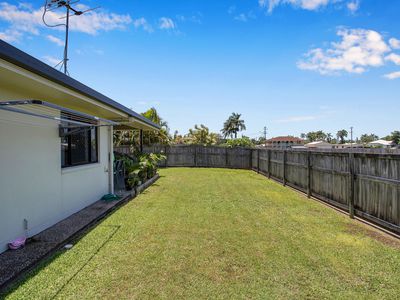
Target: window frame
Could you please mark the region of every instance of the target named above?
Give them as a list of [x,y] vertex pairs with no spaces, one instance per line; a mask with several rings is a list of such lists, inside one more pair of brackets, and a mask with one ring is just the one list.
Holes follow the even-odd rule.
[[[76,163],[72,163],[72,137],[74,133],[67,135],[61,138],[61,144],[63,143],[63,139],[66,139],[67,145],[66,158],[64,159],[65,163],[61,159],[61,168],[64,169],[87,165],[99,163],[99,131],[97,126],[91,126],[89,127],[81,127],[81,130],[86,131],[88,134],[87,142],[88,160],[84,162]],[[95,150],[96,148],[96,159],[92,161],[92,129],[95,129],[94,136],[96,145]],[[64,128],[63,130],[71,131],[77,129],[70,129]],[[80,131],[75,134],[82,133]],[[60,151],[62,152],[63,150],[61,147]]]

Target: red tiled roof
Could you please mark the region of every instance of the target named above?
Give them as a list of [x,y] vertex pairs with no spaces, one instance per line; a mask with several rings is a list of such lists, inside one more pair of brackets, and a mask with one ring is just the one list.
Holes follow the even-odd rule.
[[300,143],[304,141],[300,138],[291,136],[278,136],[280,137],[275,137],[270,139],[266,141],[267,143],[276,142],[296,142]]

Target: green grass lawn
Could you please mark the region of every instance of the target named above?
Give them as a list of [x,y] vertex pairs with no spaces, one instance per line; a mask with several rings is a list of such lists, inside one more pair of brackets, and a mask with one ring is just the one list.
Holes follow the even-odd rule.
[[243,298],[248,299],[283,298],[359,298],[394,299],[400,296],[400,247],[398,242],[323,205],[250,171],[235,170],[174,168],[161,170],[161,179],[140,196],[110,216],[86,235],[70,250],[61,252],[46,261],[23,281],[16,285],[8,295],[9,299],[58,298],[133,298],[144,299],[165,298],[220,299]]

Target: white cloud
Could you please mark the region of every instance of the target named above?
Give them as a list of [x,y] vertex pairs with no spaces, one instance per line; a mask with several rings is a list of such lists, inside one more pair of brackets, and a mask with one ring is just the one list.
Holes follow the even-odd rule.
[[[45,28],[42,22],[42,8],[35,9],[30,6],[25,4],[17,6],[4,2],[0,2],[0,20],[10,23],[8,30],[12,30],[20,35],[20,37],[25,33],[36,35],[39,35],[41,29]],[[76,31],[94,35],[102,31],[108,31],[118,29],[123,29],[133,21],[129,15],[123,15],[101,11],[90,11],[82,16],[70,18],[70,28],[72,31]],[[46,15],[46,21],[50,24],[59,24],[63,19],[59,19],[65,15],[60,9],[55,11],[49,11]],[[64,30],[63,26],[58,27],[54,27],[55,30]],[[78,9],[84,9],[88,7],[80,5]]]
[[387,74],[384,75],[385,78],[392,80],[399,78],[400,78],[400,71],[396,72],[395,72]]
[[338,74],[342,72],[355,73],[362,73],[368,70],[369,67],[378,67],[384,65],[384,57],[386,53],[390,51],[390,48],[384,40],[381,34],[373,30],[357,29],[340,29],[336,34],[341,37],[341,41],[337,43],[331,43],[331,47],[327,49],[317,48],[311,50],[305,55],[305,59],[298,62],[297,64],[300,69],[316,71],[322,74]]
[[[337,4],[345,2],[347,8],[353,13],[359,9],[360,5],[360,0],[259,0],[258,2],[260,7],[265,8],[270,14],[274,9],[274,8],[280,5],[290,5],[294,7],[313,11],[318,10],[332,4]],[[336,6],[340,8],[340,5]]]
[[274,8],[282,4],[289,4],[295,7],[299,7],[303,9],[310,10],[316,10],[322,7],[326,6],[330,3],[333,3],[338,1],[336,0],[259,0],[259,5],[264,8],[267,8],[270,13],[272,12]]
[[4,40],[5,41],[10,43],[15,42],[17,42],[20,38],[22,34],[17,30],[12,29],[8,29],[3,32],[0,32],[0,39]]
[[60,39],[52,35],[47,35],[46,38],[50,41],[54,43],[59,46],[64,46],[64,41],[63,41]]
[[384,58],[386,59],[384,60],[390,61],[397,65],[400,65],[400,55],[393,53],[392,53]]
[[45,62],[53,67],[58,64],[60,63],[61,59],[56,58],[52,56],[43,56],[43,59]]
[[389,43],[392,48],[395,49],[400,49],[400,40],[399,40],[395,38],[391,38],[390,40],[389,38]]
[[347,3],[347,7],[351,13],[355,13],[360,7],[360,1],[358,0],[354,0],[352,1],[351,1]]
[[161,17],[159,21],[160,23],[159,28],[165,30],[171,30],[176,28],[176,25],[172,19],[165,17]]
[[135,28],[141,28],[145,31],[150,33],[154,31],[152,27],[147,21],[144,17],[137,19],[133,21],[133,24]]

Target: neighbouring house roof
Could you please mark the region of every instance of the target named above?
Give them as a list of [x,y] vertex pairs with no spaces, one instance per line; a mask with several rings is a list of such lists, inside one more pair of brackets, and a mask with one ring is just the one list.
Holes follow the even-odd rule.
[[381,140],[374,141],[369,143],[371,145],[378,145],[389,146],[393,145],[393,142],[392,141],[388,141],[384,140],[381,139]]
[[76,80],[68,76],[48,65],[26,53],[1,40],[0,41],[0,59],[4,60],[15,65],[47,79],[53,82],[80,93],[110,107],[125,113],[130,116],[156,129],[160,129],[161,127],[143,116],[104,95]]
[[327,142],[323,141],[316,141],[312,142],[305,144],[306,147],[321,146],[332,146],[333,148],[333,145]]
[[291,136],[278,136],[280,137],[275,137],[267,140],[266,142],[268,143],[279,142],[292,142],[301,143],[304,141],[300,138]]
[[354,142],[355,143],[351,143],[337,144],[333,145],[337,148],[352,148],[361,147],[364,145],[356,143]]

